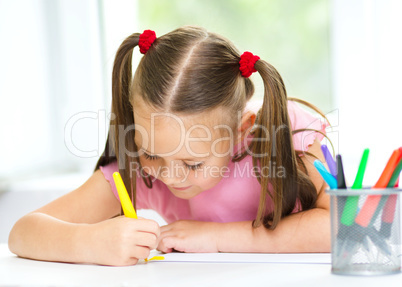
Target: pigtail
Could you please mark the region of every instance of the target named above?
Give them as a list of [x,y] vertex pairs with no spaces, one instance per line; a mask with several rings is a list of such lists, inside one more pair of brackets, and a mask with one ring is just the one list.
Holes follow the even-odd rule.
[[[253,138],[265,140],[253,141],[250,147],[252,152],[253,160],[253,164],[256,170],[264,171],[272,169],[272,166],[276,166],[277,171],[279,168],[284,172],[278,173],[272,173],[268,176],[265,174],[257,173],[257,177],[261,185],[261,197],[256,219],[253,223],[254,228],[258,226],[262,223],[266,228],[274,229],[282,218],[290,214],[294,210],[297,198],[299,198],[303,210],[312,208],[315,203],[317,195],[314,186],[307,176],[301,173],[298,169],[298,160],[293,146],[292,133],[287,107],[287,96],[284,84],[282,78],[274,67],[268,63],[262,60],[258,60],[255,64],[255,68],[260,74],[264,83],[264,99],[260,114],[257,120]],[[271,197],[273,203],[272,212],[266,217],[266,199],[267,196]]]
[[104,152],[97,164],[95,170],[101,166],[117,160],[119,171],[135,208],[136,205],[135,199],[136,183],[136,171],[131,164],[137,161],[135,160],[137,149],[134,142],[134,123],[133,108],[130,102],[130,93],[132,81],[132,55],[133,49],[138,45],[140,33],[135,33],[125,39],[117,51],[114,63],[112,75],[112,110],[109,133]]

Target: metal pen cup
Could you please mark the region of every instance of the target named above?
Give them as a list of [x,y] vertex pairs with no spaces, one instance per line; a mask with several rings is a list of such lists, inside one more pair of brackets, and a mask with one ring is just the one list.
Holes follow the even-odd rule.
[[348,189],[329,189],[326,191],[331,197],[331,241],[332,273],[336,274],[351,275],[383,275],[401,272],[401,233],[400,210],[400,195],[402,189],[395,188],[373,189],[369,188],[357,189]]

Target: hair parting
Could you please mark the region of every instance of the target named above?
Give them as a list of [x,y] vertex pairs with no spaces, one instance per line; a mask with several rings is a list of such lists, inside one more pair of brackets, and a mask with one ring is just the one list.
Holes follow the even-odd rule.
[[[256,126],[265,128],[272,132],[272,140],[252,141],[248,149],[254,155],[252,161],[256,171],[268,167],[274,162],[285,169],[286,174],[285,178],[276,176],[270,177],[256,174],[261,186],[260,200],[256,218],[253,222],[254,228],[263,224],[266,228],[274,229],[282,218],[292,213],[299,201],[302,211],[316,207],[317,191],[308,176],[307,170],[299,156],[299,151],[294,150],[292,134],[309,129],[292,131],[287,106],[288,100],[299,102],[315,110],[326,119],[325,115],[312,105],[301,100],[288,98],[283,80],[278,72],[272,65],[256,56],[247,54],[246,61],[240,64],[241,55],[231,42],[221,36],[198,27],[186,26],[154,39],[153,33],[144,40],[146,53],[142,58],[133,78],[132,63],[132,51],[139,43],[141,33],[135,33],[126,38],[117,51],[112,72],[112,113],[109,132],[104,152],[98,161],[95,170],[116,160],[124,183],[128,189],[132,202],[136,207],[136,190],[137,170],[132,170],[131,166],[135,161],[140,169],[139,174],[148,188],[152,187],[151,176],[144,176],[139,163],[135,141],[135,126],[133,109],[144,103],[156,111],[169,112],[181,115],[189,115],[210,111],[220,107],[225,110],[225,117],[230,119],[232,127],[236,128],[240,120],[235,117],[226,117],[226,114],[235,114],[244,111],[247,101],[254,95],[254,84],[247,76],[255,70],[260,74],[264,84],[264,98],[262,107],[256,120]],[[254,138],[264,138],[266,130],[257,127],[253,132]],[[236,162],[248,155],[247,151],[242,151],[231,159]],[[267,213],[266,198],[271,198],[273,203],[272,212]],[[239,71],[242,64],[244,71]]]

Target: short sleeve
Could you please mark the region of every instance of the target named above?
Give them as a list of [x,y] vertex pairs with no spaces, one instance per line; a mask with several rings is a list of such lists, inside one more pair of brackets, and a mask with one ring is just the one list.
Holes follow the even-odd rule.
[[119,198],[116,187],[114,183],[113,177],[113,173],[119,171],[118,168],[117,162],[115,161],[105,166],[100,166],[100,170],[101,170],[105,178],[109,183],[111,187],[113,193],[118,200]]
[[[328,122],[321,118],[316,117],[306,110],[299,106],[296,102],[288,101],[288,112],[291,124],[292,131],[302,130],[307,129],[304,131],[296,132],[293,136],[293,144],[295,149],[301,151],[308,151],[309,146],[313,144],[316,138],[321,141],[326,133],[325,129],[329,126]],[[248,102],[244,112],[251,111],[257,114],[262,105],[263,100],[254,100]]]
[[[115,161],[105,166],[100,166],[100,170],[101,170],[105,178],[109,183],[112,191],[115,196],[118,200],[120,200],[114,181],[113,177],[113,173],[119,171],[117,162]],[[136,205],[137,209],[144,209],[148,208],[147,199],[144,192],[146,188],[145,184],[142,179],[142,178],[137,176],[136,178],[137,182],[136,187]]]
[[293,139],[294,149],[302,151],[307,151],[310,145],[314,143],[315,139],[321,141],[326,133],[326,129],[329,125],[325,119],[316,117],[309,112],[303,109],[296,103],[292,101],[288,101],[288,111],[293,131],[304,130],[297,132],[293,135]]

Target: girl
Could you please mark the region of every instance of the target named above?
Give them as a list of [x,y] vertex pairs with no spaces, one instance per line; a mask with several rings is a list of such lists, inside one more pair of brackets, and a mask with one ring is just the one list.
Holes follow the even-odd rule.
[[[177,251],[190,252],[323,252],[330,251],[329,224],[329,199],[324,192],[325,184],[312,165],[314,159],[323,159],[320,149],[320,143],[326,126],[288,99],[282,79],[273,66],[247,51],[241,55],[227,39],[197,27],[182,27],[157,39],[153,31],[147,30],[140,34],[133,34],[124,41],[117,52],[113,68],[112,111],[108,142],[94,172],[87,182],[76,190],[25,216],[16,223],[10,234],[9,249],[20,256],[43,260],[92,263],[112,265],[130,265],[147,256],[152,248],[165,252]],[[117,215],[122,213],[112,177],[112,173],[119,170],[137,208],[155,209],[169,224],[160,228],[153,220],[141,219],[136,220]],[[264,81],[264,99],[258,115],[247,104],[254,92],[253,84],[248,77],[257,70]],[[144,55],[133,77],[132,72],[132,53],[137,44]]]

